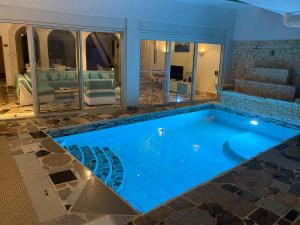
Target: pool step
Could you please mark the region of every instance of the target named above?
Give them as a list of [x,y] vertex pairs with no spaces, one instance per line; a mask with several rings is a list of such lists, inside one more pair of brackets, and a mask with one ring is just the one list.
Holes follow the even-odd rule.
[[107,147],[101,148],[98,146],[92,146],[94,147],[86,146],[80,147],[77,145],[70,145],[66,146],[67,150],[77,159],[83,164],[91,170],[97,176],[109,186],[117,192],[122,188],[125,179],[124,166],[119,158],[111,149]]
[[112,170],[111,177],[108,183],[107,184],[111,187],[118,192],[122,187],[125,179],[124,167],[123,164],[118,156],[115,154],[113,152],[110,148],[106,147],[104,147],[103,150],[110,160],[112,166]]
[[278,144],[278,141],[276,140],[263,135],[258,134],[254,132],[248,131],[249,132],[244,132],[234,136],[224,143],[223,148],[224,155],[228,157],[230,159],[238,163],[240,163],[250,159],[256,156],[260,153]]
[[111,176],[112,167],[111,163],[109,159],[101,148],[97,147],[94,147],[92,148],[96,155],[98,160],[98,166],[95,171],[95,175],[102,179],[106,184],[109,180]]
[[85,147],[81,147],[82,151],[84,155],[84,158],[85,160],[83,164],[95,173],[98,165],[98,160],[95,154],[91,149],[89,146],[83,146]]
[[66,146],[67,150],[78,160],[82,163],[84,164],[84,155],[81,149],[76,145],[69,145],[71,146]]

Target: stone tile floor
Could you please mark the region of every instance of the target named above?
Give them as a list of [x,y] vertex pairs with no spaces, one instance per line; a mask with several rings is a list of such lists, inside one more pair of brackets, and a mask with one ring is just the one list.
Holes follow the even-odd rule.
[[[74,115],[8,121],[0,123],[0,139],[9,146],[6,150],[2,147],[0,151],[0,160],[8,156],[13,163],[13,157],[29,154],[33,155],[44,172],[41,176],[70,170],[77,179],[70,179],[58,184],[52,183],[49,176],[45,176],[52,184],[51,190],[47,187],[43,196],[38,197],[43,200],[39,207],[43,208],[47,202],[47,193],[54,190],[55,196],[64,208],[64,215],[41,221],[36,209],[28,194],[23,179],[17,179],[14,187],[24,187],[19,197],[12,202],[10,212],[14,213],[14,217],[5,212],[10,204],[0,209],[2,224],[40,224],[44,225],[61,224],[94,224],[117,225],[121,224],[134,225],[177,225],[237,225],[241,224],[250,225],[283,225],[287,224],[300,225],[300,136],[295,137],[282,144],[271,149],[264,153],[205,184],[198,187],[144,215],[139,215],[115,196],[108,212],[101,202],[101,197],[106,196],[97,191],[101,185],[100,181],[87,169],[75,160],[41,130],[88,123],[111,118],[128,116],[146,112],[148,110],[133,110],[122,112]],[[3,186],[2,196],[12,199],[15,193],[10,186]],[[26,217],[22,215],[22,211],[16,210],[20,208],[15,202],[20,202],[23,197],[26,201]],[[4,167],[0,172],[0,176],[5,176],[8,168]],[[16,171],[11,177],[20,177],[20,172]],[[6,182],[0,181],[1,187]],[[10,217],[14,219],[7,222]],[[105,203],[107,199],[102,199]]]
[[6,87],[6,82],[2,79],[0,77],[0,119],[20,118],[31,117],[33,116],[33,107],[31,106],[21,106],[18,102],[18,97],[17,97],[15,89],[11,87]]

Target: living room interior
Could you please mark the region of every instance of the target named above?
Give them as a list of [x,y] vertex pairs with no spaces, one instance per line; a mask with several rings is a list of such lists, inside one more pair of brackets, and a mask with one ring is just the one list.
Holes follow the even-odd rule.
[[[120,106],[120,90],[121,80],[120,75],[120,42],[121,36],[117,33],[111,33],[83,31],[81,35],[81,44],[79,41],[79,35],[78,31],[41,28],[35,28],[33,32],[34,36],[34,51],[35,69],[37,95],[37,99],[34,99],[33,82],[31,76],[30,57],[28,49],[27,28],[25,24],[17,24],[1,23],[1,36],[4,42],[2,46],[3,56],[0,63],[3,69],[3,74],[1,77],[1,98],[0,119],[31,117],[34,115],[34,111],[33,104],[37,105],[39,112],[44,113],[85,109],[94,109],[109,106]],[[79,49],[79,45],[82,46],[82,65],[80,65],[83,75],[83,82],[84,102],[82,107],[80,104],[80,87],[78,53]]]
[[[217,88],[219,81],[219,74],[221,67],[222,45],[218,44],[179,42],[169,42],[154,40],[141,40],[141,66],[140,89],[140,104],[161,104],[170,102],[195,101],[207,101],[217,99]],[[170,55],[168,52],[168,46],[170,46]],[[167,76],[170,69],[170,77]],[[167,99],[163,96],[168,96]]]

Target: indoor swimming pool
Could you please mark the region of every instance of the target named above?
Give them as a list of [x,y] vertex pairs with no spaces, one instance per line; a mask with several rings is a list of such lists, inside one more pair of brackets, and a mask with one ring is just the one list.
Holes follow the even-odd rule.
[[208,109],[151,120],[89,132],[56,138],[56,141],[64,147],[76,158],[117,193],[134,208],[138,211],[144,213],[173,198],[180,195],[196,186],[206,182],[230,169],[299,133],[297,129],[266,122],[258,118],[251,118],[218,109]]

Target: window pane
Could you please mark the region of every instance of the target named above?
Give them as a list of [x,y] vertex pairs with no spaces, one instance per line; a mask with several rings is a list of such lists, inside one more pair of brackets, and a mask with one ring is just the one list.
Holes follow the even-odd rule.
[[[80,108],[79,99],[79,85],[77,47],[77,33],[74,31],[57,30],[51,29],[38,28],[33,31],[37,34],[38,38],[35,42],[39,41],[39,56],[36,60],[36,71],[38,95],[40,105],[40,112],[64,111],[78,109]],[[36,42],[35,46],[37,46]]]
[[164,104],[164,93],[165,87],[164,87],[166,75],[166,70],[165,72],[166,64],[166,41],[142,40],[141,43],[141,58],[140,63],[141,61],[140,74],[140,93],[139,102],[141,105],[146,104]]
[[121,38],[120,34],[116,33],[90,32],[82,32],[82,51],[83,69],[84,91],[84,98],[85,108],[93,108],[108,105],[120,105],[121,85],[121,67],[120,56],[121,52],[120,50]]
[[172,47],[171,59],[170,78],[170,92],[169,101],[173,102],[175,101],[179,102],[189,100],[191,99],[192,85],[193,64],[194,56],[194,44],[187,42],[173,42]]

